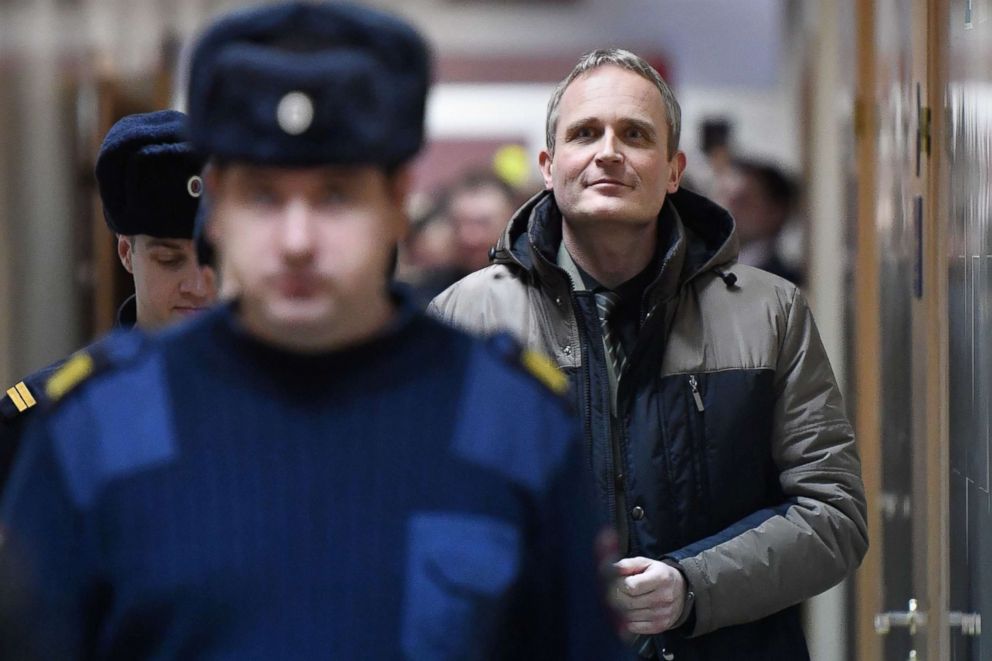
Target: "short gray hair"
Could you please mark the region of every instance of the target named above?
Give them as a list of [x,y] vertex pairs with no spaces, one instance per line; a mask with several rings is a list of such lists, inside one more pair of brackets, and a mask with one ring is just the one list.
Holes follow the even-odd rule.
[[681,108],[670,87],[657,71],[644,59],[629,51],[615,48],[594,50],[582,56],[567,77],[558,84],[553,92],[548,105],[546,123],[546,143],[548,151],[553,155],[555,146],[555,134],[559,117],[558,110],[561,99],[567,87],[577,78],[587,72],[600,67],[610,65],[634,72],[653,83],[659,91],[665,105],[668,128],[668,158],[673,157],[678,148],[681,129]]

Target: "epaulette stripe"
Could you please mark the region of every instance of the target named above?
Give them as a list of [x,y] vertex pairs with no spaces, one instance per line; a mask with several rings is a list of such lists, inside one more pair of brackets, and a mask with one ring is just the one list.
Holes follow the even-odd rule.
[[92,357],[84,352],[79,352],[71,357],[46,383],[46,394],[51,401],[57,401],[70,390],[94,371],[94,363]]
[[521,354],[520,361],[529,372],[549,389],[560,396],[567,391],[567,378],[553,362],[543,354],[530,349],[525,349]]
[[28,408],[35,406],[37,402],[24,382],[20,381],[15,387],[18,392],[21,396]]
[[19,412],[25,411],[28,407],[23,400],[17,390],[13,387],[7,389],[6,393],[10,398]]

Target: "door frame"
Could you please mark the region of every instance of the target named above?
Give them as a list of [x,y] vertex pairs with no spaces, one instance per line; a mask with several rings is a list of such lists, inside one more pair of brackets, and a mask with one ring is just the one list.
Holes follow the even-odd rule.
[[882,482],[881,459],[881,391],[880,368],[877,358],[881,353],[880,277],[878,258],[878,234],[875,218],[878,182],[877,171],[878,148],[876,136],[879,124],[876,96],[877,59],[875,37],[875,0],[856,1],[857,79],[855,89],[855,142],[857,182],[857,213],[854,285],[854,343],[856,360],[852,361],[852,379],[855,394],[854,427],[862,463],[862,472],[867,500],[869,549],[855,578],[855,647],[858,659],[864,661],[881,659],[882,643],[873,626],[873,615],[882,610],[881,588],[883,548],[879,501]]
[[926,505],[926,563],[920,569],[927,584],[929,618],[927,648],[927,659],[949,659],[952,632],[949,624],[950,560],[949,546],[950,534],[949,353],[948,269],[947,232],[950,211],[948,181],[948,160],[945,155],[946,131],[944,92],[947,80],[948,43],[944,37],[951,11],[951,0],[924,0],[925,46],[922,80],[930,116],[929,128],[930,152],[925,166],[923,268],[930,276],[924,280],[923,317],[927,361],[926,398],[926,486],[929,497],[923,501]]
[[[913,81],[919,85],[921,102],[929,111],[930,122],[922,137],[929,136],[929,157],[921,156],[919,177],[913,177],[912,192],[923,197],[921,246],[922,296],[913,302],[913,353],[922,358],[913,370],[913,391],[921,423],[914,434],[913,497],[914,509],[913,558],[914,593],[928,618],[919,650],[932,660],[949,658],[950,630],[948,623],[949,587],[949,478],[947,257],[946,252],[948,202],[943,97],[948,46],[943,41],[952,0],[913,0]],[[878,163],[877,134],[879,129],[876,30],[876,0],[862,0],[856,3],[857,74],[855,116],[858,199],[854,342],[859,359],[852,365],[856,396],[855,422],[868,504],[870,549],[855,580],[855,646],[858,660],[867,661],[882,658],[882,639],[874,630],[874,615],[883,611],[883,526],[879,501],[882,485],[881,372],[877,357],[881,355],[881,301],[876,204],[878,192]],[[922,118],[915,117],[918,130]]]

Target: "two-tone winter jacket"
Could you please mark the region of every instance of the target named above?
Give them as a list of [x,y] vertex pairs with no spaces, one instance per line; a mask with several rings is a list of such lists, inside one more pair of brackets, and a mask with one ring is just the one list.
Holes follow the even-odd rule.
[[644,293],[639,334],[618,382],[616,423],[613,432],[607,362],[593,293],[577,288],[555,260],[562,238],[562,217],[550,192],[535,195],[513,218],[493,252],[493,264],[453,285],[430,304],[435,316],[484,335],[503,329],[553,357],[570,379],[576,407],[582,417],[592,472],[605,509],[629,528],[627,554],[677,562],[695,598],[693,615],[685,626],[654,638],[657,656],[677,660],[808,659],[796,605],[841,581],[857,567],[867,549],[866,510],[859,459],[840,393],[806,301],[795,286],[771,274],[736,263],[737,244],[732,217],[718,205],[682,189],[667,198],[658,222],[674,223],[675,237],[661,260],[660,271]]

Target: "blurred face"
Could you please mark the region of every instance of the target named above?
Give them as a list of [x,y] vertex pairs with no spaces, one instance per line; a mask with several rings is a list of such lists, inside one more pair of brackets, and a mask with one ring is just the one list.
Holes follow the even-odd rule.
[[118,253],[124,267],[133,275],[136,295],[137,323],[140,328],[156,329],[201,311],[213,303],[217,295],[214,271],[208,267],[200,267],[196,259],[193,243],[190,239],[163,239],[141,234],[131,237],[118,236]]
[[573,228],[588,223],[612,222],[641,224],[654,221],[662,206],[666,194],[676,192],[685,163],[685,157],[680,151],[668,159],[667,127],[664,103],[660,93],[653,83],[633,72],[608,64],[592,70],[576,78],[565,91],[560,102],[554,155],[544,150],[539,158],[546,188],[553,190],[560,211]]
[[728,185],[727,207],[735,221],[735,226],[741,242],[745,243],[774,237],[781,229],[787,217],[787,211],[766,193],[761,181],[746,172],[736,172]]
[[434,218],[414,236],[409,237],[406,255],[407,260],[412,268],[429,270],[450,267],[453,260],[454,234],[450,223],[447,218]]
[[488,254],[490,247],[496,243],[510,218],[515,210],[512,203],[503,192],[491,187],[481,187],[476,189],[458,192],[451,200],[449,210],[450,218],[454,226],[458,261],[460,267],[473,271],[483,268],[489,264]]
[[387,276],[394,248],[407,229],[403,209],[406,175],[389,178],[377,167],[351,167],[279,168],[237,164],[210,171],[207,180],[214,204],[210,230],[222,257],[224,270],[238,283],[242,320],[259,337],[284,345],[306,349],[329,348],[334,338],[347,334],[369,310],[388,304]]

